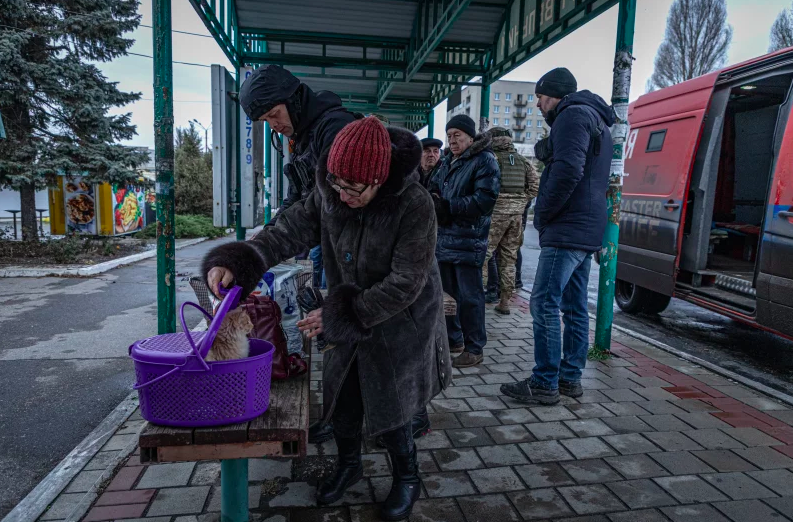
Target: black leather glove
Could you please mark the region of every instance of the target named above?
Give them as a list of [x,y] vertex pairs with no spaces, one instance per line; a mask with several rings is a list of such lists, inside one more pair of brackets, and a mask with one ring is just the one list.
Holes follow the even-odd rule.
[[452,215],[449,201],[441,198],[438,194],[433,194],[433,200],[438,223],[439,226],[444,227],[449,227],[452,223]]

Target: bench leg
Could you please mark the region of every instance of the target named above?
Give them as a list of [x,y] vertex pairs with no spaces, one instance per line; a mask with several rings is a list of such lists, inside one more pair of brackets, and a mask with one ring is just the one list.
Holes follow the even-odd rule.
[[221,522],[247,522],[249,518],[248,493],[248,459],[237,459],[233,460],[221,460]]

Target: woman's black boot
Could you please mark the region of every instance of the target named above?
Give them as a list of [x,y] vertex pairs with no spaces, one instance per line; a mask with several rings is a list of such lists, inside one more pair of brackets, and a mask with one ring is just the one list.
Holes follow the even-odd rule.
[[336,434],[336,441],[338,449],[337,465],[332,474],[319,487],[317,491],[317,504],[322,505],[332,504],[341,499],[348,488],[358,482],[363,477],[363,469],[361,459],[361,437],[350,438],[340,437]]
[[421,484],[418,473],[417,453],[412,438],[408,441],[406,437],[411,435],[410,423],[406,427],[394,431],[403,433],[395,434],[391,432],[384,435],[385,440],[392,466],[392,472],[393,480],[390,492],[381,509],[381,517],[387,521],[398,521],[408,518],[415,503],[419,498],[421,491]]

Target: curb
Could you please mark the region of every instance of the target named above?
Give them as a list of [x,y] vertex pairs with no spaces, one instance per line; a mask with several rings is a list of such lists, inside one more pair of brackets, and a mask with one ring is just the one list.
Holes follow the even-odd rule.
[[[149,258],[155,257],[157,253],[156,248],[152,250],[89,266],[78,266],[74,267],[58,266],[54,266],[50,268],[42,267],[11,267],[0,269],[0,278],[17,277],[30,277],[69,276],[86,277],[103,273],[118,267],[134,263]],[[174,250],[177,250],[206,241],[209,238],[197,238],[190,239],[176,245]]]
[[[789,395],[715,364],[677,349],[664,343],[651,338],[628,328],[612,323],[612,329],[636,339],[675,356],[681,359],[694,363],[712,371],[717,374],[739,383],[747,387],[776,399],[789,405],[793,405],[793,396]],[[521,289],[521,293],[525,294],[523,298],[530,298],[531,294],[529,290]],[[590,320],[596,319],[595,314],[589,313]]]
[[[138,406],[137,392],[132,392],[77,446],[5,517],[2,522],[29,522],[38,519],[65,488],[114,434],[121,425],[125,422]],[[115,468],[117,461],[110,465]]]
[[[138,407],[138,391],[132,391],[105,419],[46,476],[1,522],[29,522],[37,520],[68,486],[71,481],[99,451]],[[137,437],[117,455],[108,465],[105,470],[66,519],[67,522],[77,522],[87,513],[96,498],[101,488],[114,474],[118,466],[133,453],[137,445]],[[202,321],[191,331],[202,331],[207,329],[206,321]]]

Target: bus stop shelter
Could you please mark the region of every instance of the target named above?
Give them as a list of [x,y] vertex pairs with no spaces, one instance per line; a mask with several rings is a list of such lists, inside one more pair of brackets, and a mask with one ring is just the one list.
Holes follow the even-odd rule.
[[[339,95],[348,109],[365,113],[376,113],[414,132],[426,126],[433,136],[433,108],[464,85],[481,85],[480,132],[488,127],[490,84],[612,7],[619,5],[612,97],[618,122],[612,128],[614,144],[608,201],[609,219],[602,250],[595,349],[607,352],[610,345],[613,295],[619,228],[619,209],[623,171],[623,148],[628,132],[627,120],[636,0],[300,0],[188,0],[233,66],[237,92],[247,68],[268,64],[281,64],[315,90],[330,90]],[[175,332],[174,173],[171,0],[153,0],[155,142],[157,214],[158,326],[160,334]],[[272,180],[271,158],[264,157],[264,190],[269,193]],[[241,191],[236,189],[237,239],[246,238],[240,221]],[[224,494],[243,502],[247,491],[242,486]],[[236,187],[241,187],[240,150],[236,150]],[[235,477],[233,461],[222,461],[224,473]],[[246,514],[223,513],[223,520],[246,519]],[[233,131],[240,144],[240,124]],[[263,139],[270,139],[265,126]]]
[[[433,108],[464,85],[481,85],[480,131],[487,129],[490,97],[489,85],[610,8],[619,5],[612,98],[618,121],[612,129],[614,144],[609,200],[609,221],[602,245],[596,348],[609,350],[619,223],[619,208],[623,171],[623,145],[628,133],[627,118],[636,0],[300,0],[188,0],[236,70],[236,89],[241,83],[241,69],[270,63],[284,66],[315,90],[331,90],[340,96],[348,110],[385,115],[391,123],[416,131],[428,125],[429,136],[433,134]],[[160,334],[175,331],[175,287],[172,60],[171,0],[153,0],[155,142],[158,237],[158,323]],[[273,171],[269,153],[264,159],[264,191],[269,193]],[[244,229],[236,211],[237,239],[244,239]],[[237,188],[240,184],[240,161],[236,162]],[[240,208],[240,190],[236,190],[236,206]]]

